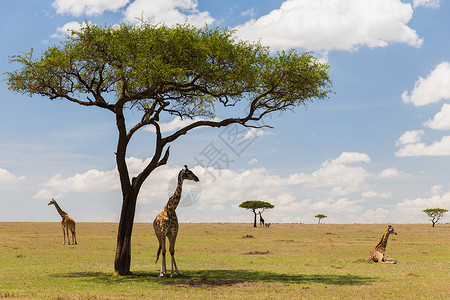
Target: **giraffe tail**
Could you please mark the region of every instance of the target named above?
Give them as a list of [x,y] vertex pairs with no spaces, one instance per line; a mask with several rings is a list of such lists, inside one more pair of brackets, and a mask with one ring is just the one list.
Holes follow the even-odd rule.
[[161,250],[162,249],[160,245],[157,252],[157,257],[155,263],[156,264],[159,258],[161,251]]

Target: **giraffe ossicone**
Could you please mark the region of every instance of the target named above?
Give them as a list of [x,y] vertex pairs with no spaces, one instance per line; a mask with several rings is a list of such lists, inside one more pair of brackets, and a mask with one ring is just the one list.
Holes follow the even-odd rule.
[[62,217],[61,224],[64,236],[63,245],[66,243],[66,232],[67,234],[67,240],[69,245],[71,244],[69,235],[69,231],[72,235],[72,244],[77,244],[76,235],[75,225],[75,221],[71,218],[69,216],[66,212],[62,210],[53,197],[52,200],[47,204],[50,205],[54,205],[61,217]]
[[179,226],[177,216],[175,210],[179,204],[181,199],[183,182],[185,180],[190,180],[198,182],[199,178],[185,165],[183,169],[179,171],[176,188],[174,194],[169,199],[163,210],[155,219],[153,223],[154,230],[159,243],[159,249],[158,249],[156,262],[158,261],[160,253],[162,256],[162,263],[159,277],[163,277],[166,273],[166,237],[169,239],[169,251],[171,255],[171,277],[174,277],[174,270],[179,276],[180,274],[174,257],[175,251],[175,244]]

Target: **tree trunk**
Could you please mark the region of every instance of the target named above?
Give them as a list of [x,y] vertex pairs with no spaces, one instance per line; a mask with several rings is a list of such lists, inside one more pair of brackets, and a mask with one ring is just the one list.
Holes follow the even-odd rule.
[[257,217],[256,211],[254,210],[253,209],[254,215],[254,227],[256,228],[257,227],[256,223]]
[[132,232],[134,221],[135,211],[137,199],[137,193],[131,190],[124,194],[122,209],[118,230],[117,244],[115,257],[115,261],[114,265],[115,273],[121,275],[125,275],[130,274],[131,252],[131,240]]

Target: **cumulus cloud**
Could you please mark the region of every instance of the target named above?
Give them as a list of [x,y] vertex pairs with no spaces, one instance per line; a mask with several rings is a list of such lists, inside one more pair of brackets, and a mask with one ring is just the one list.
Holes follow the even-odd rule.
[[414,89],[410,92],[404,91],[402,95],[402,99],[404,103],[411,103],[417,106],[422,106],[440,102],[440,101],[445,99],[448,100],[450,99],[450,62],[443,62],[438,65],[429,74],[426,78],[421,77],[416,81],[414,85]]
[[[198,165],[190,168],[201,180],[196,186],[187,181],[183,187],[183,197],[179,209],[190,209],[189,215],[184,215],[179,219],[184,222],[195,221],[242,221],[240,203],[245,200],[256,199],[269,202],[275,205],[275,209],[270,211],[272,222],[291,221],[300,222],[309,221],[314,222],[314,214],[333,211],[336,222],[346,222],[349,213],[357,215],[363,213],[362,203],[367,199],[380,198],[388,198],[392,196],[389,192],[378,191],[374,184],[379,175],[367,171],[361,164],[368,164],[371,160],[367,154],[355,152],[345,152],[335,158],[327,160],[320,165],[318,169],[309,173],[295,173],[282,176],[274,174],[265,168],[254,168],[238,171],[227,169],[206,168]],[[120,190],[117,169],[104,171],[92,170],[66,177],[59,175],[54,176],[44,183],[42,189],[33,197],[40,198],[61,197],[69,193],[95,193],[99,195]],[[146,206],[146,211],[140,211],[141,221],[147,221],[161,210],[168,199],[175,191],[177,174],[182,167],[166,165],[155,170],[142,187],[138,201],[141,207]],[[126,160],[133,177],[150,161],[131,157]],[[380,173],[402,174],[394,167]],[[205,216],[205,211],[212,212]]]
[[403,172],[402,172],[395,168],[389,168],[384,170],[378,174],[378,178],[381,179],[386,179],[402,177],[407,176],[409,175]]
[[18,183],[25,180],[25,176],[17,176],[5,169],[0,168],[0,190],[9,190],[13,188]]
[[279,8],[257,19],[253,19],[242,25],[236,27],[238,36],[243,39],[252,41],[261,39],[262,43],[277,49],[281,49],[301,47],[310,50],[323,51],[338,50],[353,51],[362,46],[375,47],[384,47],[392,43],[404,43],[416,47],[420,47],[423,41],[412,28],[407,26],[413,15],[413,10],[410,4],[395,0],[366,1],[362,0],[286,0]]
[[362,193],[363,198],[382,198],[387,199],[392,198],[392,194],[388,192],[386,193],[380,193],[373,191],[367,191]]
[[85,28],[87,25],[92,23],[88,21],[81,23],[74,21],[72,22],[67,23],[61,27],[57,27],[57,32],[50,37],[54,38],[64,38],[71,35],[73,31],[78,31],[82,28]]
[[440,4],[440,0],[414,0],[414,7],[418,7],[420,6],[432,8],[439,8]]
[[248,164],[253,165],[251,164],[256,164],[258,161],[258,159],[254,158],[252,158],[249,162],[248,160]]
[[343,152],[338,158],[327,161],[323,163],[323,166],[330,165],[340,165],[344,164],[357,163],[361,162],[368,163],[371,161],[370,157],[366,154],[365,153],[351,152]]
[[414,144],[420,142],[421,139],[424,134],[424,131],[422,130],[414,130],[410,131],[407,131],[397,140],[396,145],[398,146],[410,144]]
[[432,129],[439,130],[446,130],[450,129],[450,104],[446,103],[444,103],[440,111],[435,115],[433,119],[428,120],[424,125]]
[[163,23],[170,26],[177,24],[182,24],[186,22],[192,25],[200,27],[204,26],[206,24],[213,24],[216,20],[207,12],[200,12],[197,8],[198,2],[194,0],[155,0],[151,1],[145,0],[134,0],[127,8],[124,14],[125,21],[135,24],[139,22],[138,18],[142,18],[147,21],[153,24]]
[[412,200],[408,199],[403,200],[401,203],[397,204],[398,209],[406,212],[415,213],[419,212],[423,214],[422,210],[429,208],[439,208],[450,209],[450,192],[446,192],[443,196],[435,195],[429,198],[417,198]]
[[400,157],[421,156],[450,156],[450,136],[443,136],[440,141],[436,141],[429,145],[419,141],[413,143],[403,144],[400,149],[396,152],[396,156]]
[[129,0],[55,0],[52,5],[56,10],[57,14],[66,14],[78,17],[82,15],[91,16],[97,16],[102,14],[106,11],[110,11],[117,12],[121,8],[125,6],[129,3]]

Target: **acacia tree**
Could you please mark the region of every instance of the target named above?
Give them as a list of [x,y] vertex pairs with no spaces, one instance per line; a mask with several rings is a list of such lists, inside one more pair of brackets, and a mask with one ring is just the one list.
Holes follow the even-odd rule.
[[328,216],[321,214],[319,214],[314,217],[318,218],[318,223],[319,225],[322,218],[326,218]]
[[262,214],[266,209],[270,209],[274,207],[272,204],[264,201],[253,200],[249,200],[244,202],[239,205],[239,207],[244,208],[251,210],[254,214],[254,227],[257,227],[256,223],[257,215],[258,214]]
[[[123,200],[119,224],[114,268],[116,273],[122,275],[130,273],[131,249],[131,239],[137,199],[142,184],[155,169],[168,163],[170,144],[193,129],[201,127],[221,127],[233,124],[256,128],[266,126],[259,121],[272,112],[290,110],[308,101],[328,98],[331,84],[328,74],[328,64],[321,63],[310,53],[298,53],[294,51],[271,53],[268,48],[236,39],[233,32],[225,28],[196,28],[186,24],[169,27],[162,25],[155,26],[144,22],[138,26],[122,24],[114,27],[85,24],[84,28],[74,32],[58,45],[51,46],[37,58],[32,51],[10,57],[10,62],[21,64],[19,69],[7,73],[10,90],[31,96],[40,95],[52,99],[64,99],[83,106],[101,108],[109,111],[114,115],[118,133],[116,160]],[[147,126],[153,126],[155,133],[155,146],[151,160],[139,174],[131,179],[126,162],[127,148],[135,133]],[[204,117],[164,136],[160,128],[160,118],[171,115],[184,118]],[[125,122],[128,109],[142,117],[134,125]],[[218,105],[224,117],[214,115]]]
[[432,221],[432,227],[435,227],[435,225],[444,215],[444,214],[449,211],[447,209],[437,208],[432,208],[423,210],[430,218],[431,223]]

